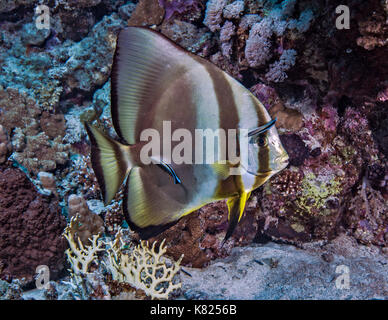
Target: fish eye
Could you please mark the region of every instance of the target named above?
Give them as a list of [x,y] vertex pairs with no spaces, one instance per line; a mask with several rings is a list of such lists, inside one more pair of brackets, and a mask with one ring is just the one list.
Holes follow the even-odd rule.
[[261,135],[259,135],[256,141],[258,145],[258,146],[263,147],[267,146],[268,144],[268,140],[267,136]]

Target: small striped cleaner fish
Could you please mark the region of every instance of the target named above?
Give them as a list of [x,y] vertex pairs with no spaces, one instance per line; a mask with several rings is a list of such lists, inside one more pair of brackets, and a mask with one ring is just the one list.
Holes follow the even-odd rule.
[[[159,33],[143,27],[127,27],[119,33],[111,74],[111,111],[113,126],[121,142],[115,140],[89,122],[85,124],[91,144],[91,159],[105,205],[109,204],[121,186],[125,183],[123,210],[125,218],[131,229],[139,233],[141,239],[147,239],[158,234],[175,224],[179,219],[211,202],[227,199],[229,225],[224,241],[229,238],[243,215],[246,202],[252,191],[262,185],[272,176],[287,166],[288,156],[281,143],[274,123],[263,105],[253,94],[237,81],[208,61],[183,49]],[[245,169],[238,163],[233,164],[226,155],[225,162],[205,163],[187,163],[164,157],[164,151],[152,156],[152,162],[146,165],[139,154],[148,142],[140,137],[147,128],[162,134],[165,121],[170,123],[171,131],[183,128],[194,137],[197,129],[248,130],[247,165]],[[173,149],[181,143],[181,139],[172,139],[169,146]],[[237,154],[241,147],[240,140],[227,135],[227,139],[235,139]],[[240,174],[229,174],[232,167],[239,170]],[[216,149],[217,160],[222,148]],[[195,158],[194,145],[192,158]]]

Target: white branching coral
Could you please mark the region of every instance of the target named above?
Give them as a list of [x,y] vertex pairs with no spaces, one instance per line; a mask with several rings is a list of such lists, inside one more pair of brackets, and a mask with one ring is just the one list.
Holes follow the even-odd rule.
[[177,289],[181,288],[181,283],[174,283],[174,278],[180,269],[180,264],[183,256],[177,261],[168,266],[165,256],[166,250],[164,245],[165,239],[161,243],[157,251],[155,247],[157,242],[154,242],[150,250],[148,246],[148,242],[143,241],[128,254],[123,253],[120,247],[124,244],[121,239],[121,232],[119,231],[116,236],[115,240],[109,244],[108,256],[104,263],[107,269],[112,275],[113,280],[130,284],[134,288],[143,290],[147,295],[157,299],[168,299],[170,293]]
[[[175,277],[180,269],[180,265],[183,255],[178,261],[169,263],[164,256],[167,250],[164,245],[164,240],[157,250],[155,241],[150,249],[147,242],[143,241],[136,247],[129,246],[123,241],[122,230],[117,231],[114,241],[105,242],[101,240],[99,235],[95,235],[90,239],[90,245],[84,245],[75,232],[79,221],[78,213],[76,216],[72,217],[63,234],[69,243],[69,248],[65,252],[71,267],[71,281],[67,283],[77,292],[80,298],[85,298],[92,287],[91,276],[89,269],[92,263],[98,264],[97,255],[99,251],[105,251],[104,259],[102,263],[107,272],[111,274],[113,280],[129,284],[133,288],[142,290],[153,299],[168,299],[170,294],[175,290],[181,288],[181,283],[179,283]],[[103,298],[111,297],[107,293]]]
[[97,257],[97,252],[104,250],[101,246],[104,244],[102,241],[98,241],[100,235],[94,235],[90,240],[91,244],[84,246],[78,236],[76,241],[74,238],[76,227],[79,222],[79,214],[71,218],[70,222],[64,231],[64,236],[67,240],[69,244],[69,248],[65,252],[72,269],[72,273],[76,275],[84,275],[88,273],[89,267],[91,263],[95,261]]

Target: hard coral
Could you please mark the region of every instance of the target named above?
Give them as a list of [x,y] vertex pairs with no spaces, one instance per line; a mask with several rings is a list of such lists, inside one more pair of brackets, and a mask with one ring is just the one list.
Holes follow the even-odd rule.
[[297,171],[286,170],[281,174],[276,176],[272,181],[271,185],[273,188],[275,190],[284,196],[289,197],[292,199],[296,199],[301,192],[301,183],[303,179],[303,172]]
[[[358,182],[358,176],[359,164],[353,164],[355,155],[351,155],[346,163],[341,157],[337,164],[331,159],[322,160],[315,171],[313,163],[316,159],[306,161],[297,171],[283,170],[264,187],[261,205],[260,221],[263,228],[262,233],[275,239],[296,243],[318,239],[329,239],[335,236],[341,228],[341,221],[351,194],[352,187]],[[324,156],[318,154],[318,159]]]
[[75,299],[81,299],[83,300],[95,298],[102,299],[110,299],[109,291],[106,284],[105,284],[103,275],[97,270],[91,270],[98,266],[98,252],[103,251],[104,242],[100,240],[100,235],[96,234],[90,239],[90,243],[84,246],[79,237],[77,237],[77,231],[79,224],[79,215],[72,217],[64,232],[64,236],[67,240],[69,244],[69,249],[66,250],[66,254],[71,267],[70,271],[71,273],[70,281],[62,283],[71,287],[71,296]]
[[64,165],[69,158],[68,146],[62,143],[62,135],[64,135],[64,123],[63,116],[59,114],[55,115],[47,112],[42,112],[33,99],[15,89],[9,88],[5,90],[0,87],[0,109],[2,113],[0,119],[0,123],[10,134],[14,151],[13,158],[23,166],[36,175],[40,171],[52,171],[56,169],[58,165]]
[[129,254],[123,253],[120,247],[124,244],[121,239],[121,235],[119,231],[114,242],[109,242],[110,248],[108,251],[108,258],[104,263],[108,270],[112,275],[114,281],[125,282],[137,289],[143,290],[150,297],[160,299],[168,299],[170,294],[181,287],[181,283],[174,282],[176,276],[180,269],[180,263],[183,257],[174,262],[169,266],[164,255],[167,251],[164,245],[164,240],[160,245],[157,251],[155,247],[156,243],[155,241],[150,249],[147,242],[143,241]]
[[50,270],[50,278],[55,279],[59,276],[64,267],[64,256],[65,244],[61,235],[66,223],[64,217],[62,216],[57,202],[49,198],[38,193],[23,172],[17,169],[11,168],[5,169],[0,167],[0,259],[4,264],[1,275],[4,277],[19,278],[25,277],[28,281],[32,281],[35,274],[35,270],[38,265],[47,265]]
[[165,9],[165,19],[167,20],[171,19],[174,15],[178,13],[180,14],[184,13],[189,10],[192,10],[194,6],[195,7],[198,8],[198,0],[157,0],[159,1],[159,5]]
[[9,138],[7,133],[2,125],[0,125],[0,164],[3,164],[7,159],[12,149],[11,142],[10,144]]
[[165,10],[159,5],[159,0],[140,0],[137,5],[128,22],[129,26],[143,26],[160,25],[163,20],[165,14]]
[[56,194],[56,183],[54,175],[50,173],[41,171],[43,172],[41,172],[38,173],[38,178],[41,185],[44,191],[46,191],[51,194]]
[[84,275],[89,272],[90,265],[96,262],[95,261],[97,257],[97,253],[103,250],[102,246],[104,242],[98,241],[100,234],[95,234],[90,238],[89,244],[85,246],[78,235],[79,231],[78,232],[79,225],[81,222],[78,214],[71,218],[69,223],[64,231],[64,236],[68,242],[69,247],[66,251],[67,258],[71,266],[73,276],[79,276]]
[[73,194],[69,196],[68,201],[68,205],[69,217],[70,219],[76,216],[78,216],[77,222],[72,225],[76,239],[79,238],[81,242],[85,245],[90,244],[91,239],[96,235],[101,235],[104,231],[104,223],[102,218],[90,211],[88,206],[84,198]]
[[124,220],[124,217],[122,211],[121,205],[117,202],[115,202],[108,210],[108,211],[105,215],[104,221],[105,223],[105,227],[108,233],[112,235],[115,235],[119,230]]

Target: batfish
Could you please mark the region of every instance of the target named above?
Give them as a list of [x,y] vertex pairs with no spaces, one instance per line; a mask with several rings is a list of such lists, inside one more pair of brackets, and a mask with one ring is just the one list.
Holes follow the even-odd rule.
[[[91,144],[91,159],[105,205],[110,203],[121,186],[125,183],[123,210],[128,225],[144,239],[154,236],[170,227],[184,216],[211,202],[227,199],[229,225],[224,240],[229,238],[243,215],[246,202],[252,191],[262,185],[272,176],[286,167],[288,163],[288,156],[280,141],[275,125],[276,119],[272,119],[261,102],[239,82],[205,59],[183,49],[158,32],[142,27],[128,27],[119,32],[111,76],[111,113],[113,126],[120,139],[114,139],[90,123],[85,124]],[[198,133],[207,131],[226,132],[226,139],[216,138],[224,144],[212,144],[203,138],[198,138]],[[240,156],[243,149],[241,142],[243,134],[247,144],[245,148],[248,161],[244,164],[228,157],[231,150]],[[210,151],[215,153],[215,163],[197,160],[198,149],[204,151],[204,158]],[[153,135],[162,137],[160,150],[149,148]],[[229,136],[228,132],[239,132]],[[234,142],[235,150],[230,149]]]

